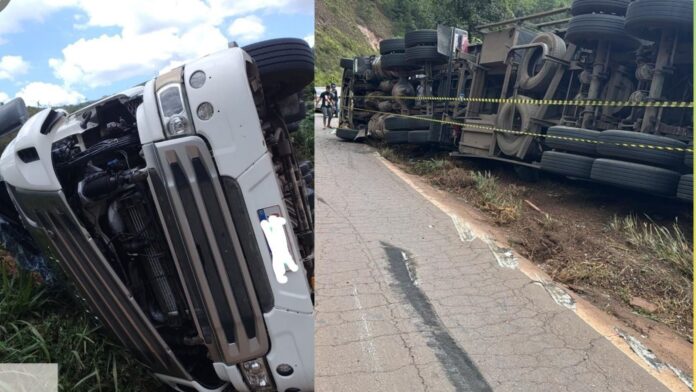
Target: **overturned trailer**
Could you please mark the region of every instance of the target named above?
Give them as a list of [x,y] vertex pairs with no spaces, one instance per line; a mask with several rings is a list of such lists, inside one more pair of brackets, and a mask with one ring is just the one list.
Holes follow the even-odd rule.
[[467,31],[439,25],[438,30],[419,30],[406,33],[405,37],[385,40],[380,43],[380,55],[343,59],[340,64],[344,67],[341,122],[337,136],[358,141],[362,137],[375,137],[390,143],[430,144],[451,149],[454,156],[501,160],[574,178],[587,179],[650,193],[692,200],[693,90],[693,44],[692,40],[693,4],[692,0],[575,0],[570,7],[476,27],[482,38],[479,43],[469,44]]

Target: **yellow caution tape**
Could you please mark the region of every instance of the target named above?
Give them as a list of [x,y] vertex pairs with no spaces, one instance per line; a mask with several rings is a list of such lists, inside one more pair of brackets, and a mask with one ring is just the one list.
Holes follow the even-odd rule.
[[548,138],[571,141],[581,142],[595,144],[605,144],[625,147],[650,149],[663,151],[680,152],[687,152],[692,153],[693,149],[689,148],[685,148],[633,143],[606,142],[595,140],[586,139],[553,135],[546,135],[524,131],[517,131],[488,126],[468,123],[463,123],[447,120],[441,120],[410,115],[405,115],[401,114],[384,112],[360,108],[352,108],[355,110],[380,114],[386,114],[400,117],[418,119],[418,120],[445,124],[484,130],[488,130],[494,132],[536,137]]
[[507,103],[529,105],[568,106],[600,106],[623,107],[647,107],[680,108],[694,108],[694,102],[666,101],[613,101],[591,100],[555,100],[533,99],[522,99],[510,98],[506,99],[494,98],[443,97],[425,96],[423,97],[411,96],[353,96],[352,98],[396,99],[409,100],[434,101],[464,102],[487,103]]

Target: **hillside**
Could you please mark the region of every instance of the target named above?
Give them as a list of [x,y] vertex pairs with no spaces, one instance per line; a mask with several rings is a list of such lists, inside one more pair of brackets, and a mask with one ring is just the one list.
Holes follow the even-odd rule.
[[392,36],[392,23],[382,12],[377,2],[366,0],[317,0],[315,18],[315,37],[316,68],[315,85],[324,85],[330,82],[340,83],[341,73],[338,64],[341,57],[351,57],[361,54],[379,53],[377,44],[381,39]]
[[341,76],[339,58],[360,55],[377,54],[379,40],[396,36],[403,36],[406,31],[422,28],[435,28],[438,23],[457,26],[468,30],[473,34],[473,27],[480,24],[570,5],[572,0],[378,0],[317,0],[315,18],[316,22],[316,85],[323,85],[329,82],[339,83]]

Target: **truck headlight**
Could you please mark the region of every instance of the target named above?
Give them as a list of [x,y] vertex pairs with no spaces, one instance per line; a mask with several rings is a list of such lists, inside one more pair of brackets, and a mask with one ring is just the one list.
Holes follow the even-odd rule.
[[166,136],[170,137],[193,133],[193,127],[183,89],[181,76],[184,70],[181,67],[159,77],[156,81],[156,93],[162,124],[165,130]]
[[249,361],[243,362],[240,367],[249,387],[253,391],[273,391],[273,386],[272,381],[263,359],[259,358]]

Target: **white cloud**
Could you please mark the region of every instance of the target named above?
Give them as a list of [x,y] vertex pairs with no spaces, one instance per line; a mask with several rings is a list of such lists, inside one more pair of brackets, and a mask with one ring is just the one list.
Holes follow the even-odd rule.
[[31,82],[21,89],[16,96],[23,98],[27,105],[38,106],[56,106],[76,104],[85,101],[85,97],[78,92],[55,84],[40,82]]
[[12,56],[8,55],[0,58],[0,79],[6,79],[13,80],[16,76],[28,73],[29,63],[20,56]]
[[228,28],[228,32],[231,37],[244,41],[254,41],[259,39],[264,33],[266,29],[261,19],[257,16],[253,15],[248,15],[250,16],[241,17],[234,20]]
[[313,48],[315,43],[314,33],[305,37],[304,36],[304,40],[309,44],[309,46]]
[[150,73],[153,77],[166,65],[184,62],[227,47],[227,40],[217,27],[203,25],[190,29],[182,34],[175,28],[162,29],[136,36],[122,35],[109,36],[105,35],[91,39],[81,39],[63,49],[63,58],[50,58],[49,64],[56,76],[65,82],[68,86],[81,85],[92,87],[107,85],[113,82]]
[[[62,85],[72,89],[93,88],[136,77],[149,78],[148,73],[153,77],[164,68],[182,63],[227,47],[227,32],[242,41],[252,41],[262,36],[266,29],[259,17],[250,14],[280,13],[289,14],[296,13],[313,14],[314,0],[121,0],[116,2],[99,0],[14,0],[0,15],[0,44],[13,33],[23,31],[30,22],[51,23],[51,15],[59,10],[70,10],[69,17],[74,29],[114,27],[117,32],[90,38],[82,38],[64,47],[61,55],[48,59],[48,64]],[[229,26],[223,24],[229,17],[236,18]]]
[[4,103],[10,99],[9,95],[1,91],[0,92],[0,102]]

